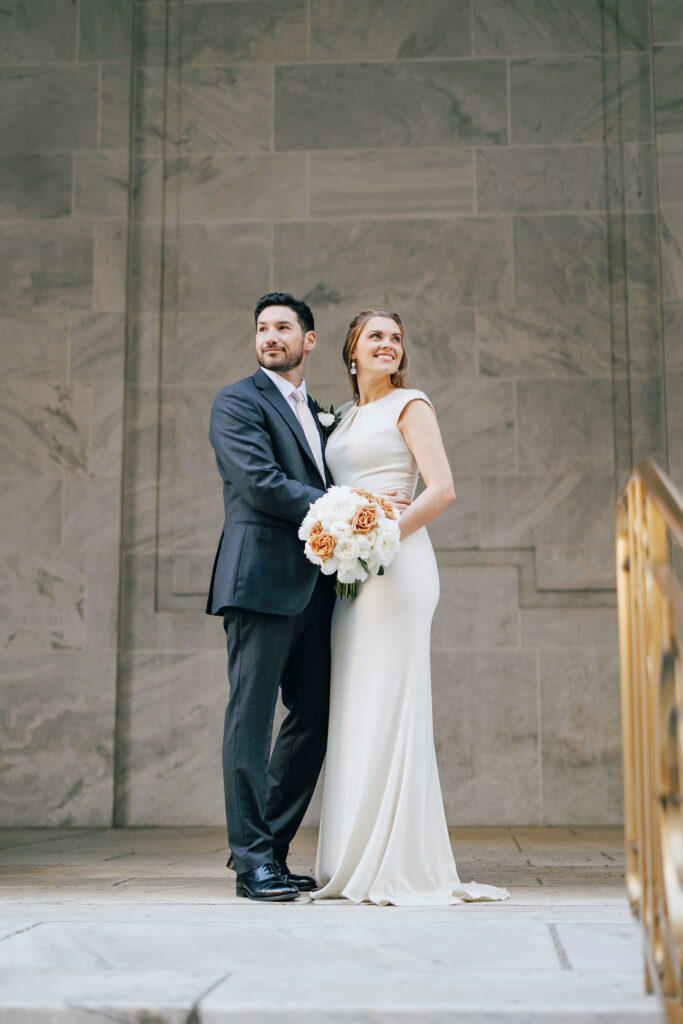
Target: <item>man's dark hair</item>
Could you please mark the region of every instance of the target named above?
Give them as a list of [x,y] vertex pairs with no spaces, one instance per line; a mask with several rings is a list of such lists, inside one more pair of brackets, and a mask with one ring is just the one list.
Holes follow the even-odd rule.
[[303,300],[298,300],[288,293],[275,293],[264,294],[257,302],[254,311],[255,324],[261,312],[266,308],[272,306],[284,306],[293,310],[304,334],[314,330],[314,318],[310,308]]

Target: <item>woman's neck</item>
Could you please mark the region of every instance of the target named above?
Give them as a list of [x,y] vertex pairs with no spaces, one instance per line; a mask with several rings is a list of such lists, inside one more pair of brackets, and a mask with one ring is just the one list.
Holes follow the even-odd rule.
[[361,406],[377,400],[393,390],[393,386],[391,382],[390,376],[384,375],[383,376],[365,381],[358,381],[359,394],[358,403]]

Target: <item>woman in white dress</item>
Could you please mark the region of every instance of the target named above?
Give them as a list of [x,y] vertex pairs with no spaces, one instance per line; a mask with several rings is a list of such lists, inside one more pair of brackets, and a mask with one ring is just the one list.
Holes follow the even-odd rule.
[[430,668],[430,628],[440,589],[434,553],[425,526],[455,500],[453,480],[433,408],[424,392],[404,388],[406,360],[400,317],[384,310],[367,310],[354,317],[345,341],[344,357],[357,401],[342,407],[342,418],[327,442],[326,459],[335,484],[347,484],[375,492],[394,492],[411,501],[420,472],[426,488],[400,516],[401,548],[384,575],[363,582],[355,599],[338,600],[333,614],[331,697],[328,744],[316,870],[319,887],[313,899],[346,898],[354,902],[402,905],[442,905],[474,900],[500,900],[510,896],[505,889],[460,881],[451,849],[441,795],[433,738]]

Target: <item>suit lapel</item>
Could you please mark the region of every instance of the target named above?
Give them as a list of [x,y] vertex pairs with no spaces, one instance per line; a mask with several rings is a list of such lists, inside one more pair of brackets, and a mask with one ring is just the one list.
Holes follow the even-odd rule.
[[[320,472],[299,420],[290,405],[269,377],[259,369],[252,379],[265,398],[280,414],[288,425],[319,476]],[[318,424],[317,417],[314,417]]]
[[321,445],[321,450],[323,457],[323,462],[325,470],[325,481],[326,485],[331,485],[331,479],[325,458],[326,436],[318,417],[317,411],[314,403],[311,397],[307,394],[307,401],[317,427]]

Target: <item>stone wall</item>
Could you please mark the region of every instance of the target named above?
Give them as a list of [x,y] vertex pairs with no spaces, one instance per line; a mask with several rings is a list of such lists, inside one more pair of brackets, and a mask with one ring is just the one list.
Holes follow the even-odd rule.
[[1,427],[3,534],[3,675],[7,676],[8,823],[198,824],[223,821],[219,749],[227,687],[222,624],[201,611],[222,518],[219,486],[207,432],[209,406],[217,388],[253,370],[251,308],[260,293],[278,287],[306,297],[316,313],[319,343],[306,376],[310,391],[327,403],[348,397],[340,354],[347,320],[369,304],[397,309],[406,321],[412,380],[434,399],[455,476],[457,504],[430,529],[440,565],[442,596],[434,628],[434,694],[437,749],[448,818],[454,824],[614,823],[621,819],[620,729],[613,577],[613,514],[615,495],[633,460],[647,453],[683,478],[681,314],[682,19],[674,0],[582,0],[569,6],[545,0],[217,0],[58,3],[15,2],[0,73],[13,100],[0,111],[0,138],[9,187],[0,194],[1,236],[11,269],[0,288],[3,318]]

